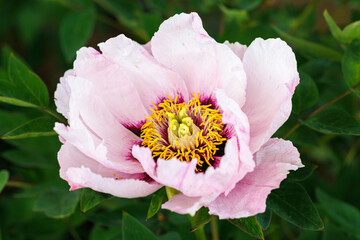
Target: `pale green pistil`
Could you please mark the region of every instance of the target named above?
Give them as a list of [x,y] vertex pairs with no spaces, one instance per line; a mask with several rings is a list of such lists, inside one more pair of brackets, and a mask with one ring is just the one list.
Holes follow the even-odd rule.
[[186,110],[187,109],[183,108],[179,111],[179,117],[172,113],[168,113],[168,123],[169,121],[168,130],[168,139],[170,143],[175,149],[179,149],[182,147],[194,149],[195,148],[196,136],[200,129],[194,124],[192,119],[186,114]]

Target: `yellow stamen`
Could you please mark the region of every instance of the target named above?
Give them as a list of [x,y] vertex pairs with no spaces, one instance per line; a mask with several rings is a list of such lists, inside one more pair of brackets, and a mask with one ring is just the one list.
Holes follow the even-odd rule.
[[[181,161],[189,162],[195,158],[198,160],[196,169],[199,173],[204,166],[211,166],[214,161],[214,154],[219,150],[218,146],[224,143],[226,140],[223,135],[224,126],[222,122],[222,115],[218,109],[213,109],[211,104],[205,105],[201,105],[199,98],[199,94],[193,94],[194,97],[187,103],[183,102],[179,102],[179,98],[177,95],[174,99],[167,95],[167,98],[157,105],[153,104],[155,109],[150,109],[152,113],[146,120],[142,127],[140,136],[143,140],[142,145],[148,147],[151,151],[154,158],[161,158],[167,160],[175,157]],[[193,122],[196,117],[198,126]],[[167,136],[163,134],[167,131]]]

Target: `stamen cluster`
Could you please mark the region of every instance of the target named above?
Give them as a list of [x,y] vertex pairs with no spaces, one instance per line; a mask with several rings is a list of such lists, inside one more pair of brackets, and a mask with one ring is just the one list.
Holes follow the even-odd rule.
[[151,150],[154,160],[161,158],[167,160],[175,157],[181,161],[189,162],[195,158],[198,160],[196,170],[198,172],[203,172],[208,167],[213,165],[215,161],[215,157],[219,151],[220,146],[224,144],[226,140],[224,136],[224,126],[222,122],[222,115],[219,109],[215,109],[213,104],[202,104],[199,99],[199,94],[194,96],[188,103],[179,100],[177,95],[174,100],[169,96],[157,105],[153,104],[155,109],[150,108],[152,114],[144,120],[146,120],[141,129],[141,138],[143,138],[142,145],[147,147]]

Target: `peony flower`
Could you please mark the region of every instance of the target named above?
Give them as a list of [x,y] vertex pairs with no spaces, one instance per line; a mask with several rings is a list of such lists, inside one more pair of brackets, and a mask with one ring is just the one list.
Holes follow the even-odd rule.
[[196,13],[176,15],[163,22],[149,43],[143,46],[121,35],[99,44],[100,52],[92,48],[82,48],[78,51],[73,70],[67,71],[57,87],[55,94],[57,110],[67,118],[69,126],[56,122],[55,129],[63,144],[58,154],[61,178],[68,182],[72,190],[87,187],[97,191],[111,194],[118,197],[133,198],[146,196],[165,186],[177,193],[161,207],[182,214],[194,214],[201,206],[209,207],[209,214],[218,215],[220,219],[248,217],[265,211],[267,197],[272,189],[278,188],[281,181],[286,178],[289,171],[302,167],[298,152],[291,142],[276,138],[270,138],[287,119],[291,111],[291,98],[299,81],[295,56],[290,47],[280,39],[256,39],[247,47],[238,43],[217,43],[203,28],[200,17]]

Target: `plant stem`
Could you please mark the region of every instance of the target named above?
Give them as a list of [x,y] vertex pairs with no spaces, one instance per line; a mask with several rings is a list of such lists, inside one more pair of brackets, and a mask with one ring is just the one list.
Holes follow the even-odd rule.
[[[207,239],[204,231],[204,225],[199,227],[194,231],[194,232],[196,240],[205,240]],[[188,215],[191,225],[192,226],[194,226],[195,221],[195,217],[194,217],[190,215]]]
[[81,239],[75,228],[72,223],[70,219],[68,218],[66,218],[66,220],[68,227],[70,233],[74,240],[81,240]]
[[[323,110],[331,105],[336,102],[340,100],[354,91],[360,84],[358,84],[356,85],[345,92],[339,95],[333,99],[315,110],[304,118],[302,120],[304,121],[312,117]],[[283,139],[285,139],[292,133],[301,125],[301,121],[299,120],[291,129],[282,136]]]
[[300,26],[304,24],[304,23],[310,16],[314,11],[321,0],[314,0],[309,4],[295,20],[291,25],[289,31],[287,31],[291,34],[295,32]]
[[196,239],[199,240],[206,240],[206,236],[204,230],[204,226],[199,227],[195,232],[194,231]]
[[212,238],[212,240],[219,240],[218,224],[218,221],[216,217],[214,216],[213,215],[211,222]]
[[14,187],[18,188],[27,189],[34,187],[32,184],[22,182],[18,181],[9,181],[4,185],[7,187]]

